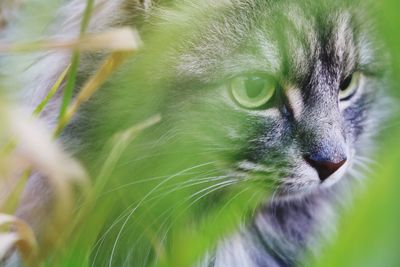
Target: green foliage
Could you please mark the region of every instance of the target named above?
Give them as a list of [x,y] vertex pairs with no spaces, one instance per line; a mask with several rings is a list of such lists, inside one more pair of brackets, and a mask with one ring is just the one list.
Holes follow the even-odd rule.
[[380,137],[380,143],[381,147],[377,153],[376,158],[378,162],[367,183],[367,191],[361,193],[353,207],[341,221],[339,233],[337,240],[331,247],[326,249],[320,261],[313,266],[330,267],[336,266],[353,267],[400,266],[400,230],[399,226],[400,218],[400,208],[398,202],[400,183],[399,176],[400,170],[399,166],[400,158],[399,148],[400,144],[400,129],[398,107],[399,96],[398,79],[400,72],[400,55],[399,51],[400,43],[400,34],[398,26],[399,18],[396,11],[400,8],[399,1],[387,0],[382,2],[378,11],[379,31],[389,49],[390,61],[393,67],[393,74],[389,94],[398,97],[394,99],[392,120],[387,123],[388,127]]

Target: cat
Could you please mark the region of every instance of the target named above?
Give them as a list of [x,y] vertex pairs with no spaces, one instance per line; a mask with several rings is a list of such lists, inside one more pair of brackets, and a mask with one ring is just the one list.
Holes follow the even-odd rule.
[[[159,147],[167,148],[177,146],[183,157],[194,157],[197,165],[189,165],[185,159],[171,165],[172,173],[194,166],[201,166],[196,175],[202,175],[204,164],[208,172],[217,172],[220,184],[213,184],[217,190],[204,199],[206,208],[229,198],[215,197],[237,180],[263,187],[271,192],[249,221],[241,225],[240,229],[220,240],[214,250],[209,251],[197,266],[230,267],[279,267],[304,265],[308,253],[318,255],[321,248],[320,239],[329,238],[334,233],[339,203],[346,204],[358,177],[354,170],[363,157],[368,154],[383,116],[385,74],[384,59],[375,38],[366,2],[328,1],[250,0],[192,1],[157,3],[130,0],[106,1],[100,0],[96,2],[89,31],[99,31],[121,24],[139,27],[144,43],[144,49],[121,69],[79,113],[77,118],[64,132],[62,139],[89,167],[91,174],[101,167],[92,161],[112,135],[151,116],[156,111],[162,115],[162,122],[141,139],[142,143],[151,142],[152,146],[131,146],[132,153],[124,156],[116,175],[129,181],[153,170],[151,175],[165,175],[149,162],[167,162],[171,155],[158,155]],[[32,108],[39,103],[52,83],[69,63],[70,53],[48,53],[23,75],[38,82],[24,93],[29,95]],[[30,223],[38,233],[43,228],[37,214],[29,214],[33,206],[46,206],[52,196],[49,192],[32,203],[31,192],[46,185],[41,176],[34,176],[29,182],[23,202],[17,214]],[[64,3],[58,23],[66,30],[59,34],[78,35],[79,21],[86,2],[74,0]],[[110,260],[105,263],[93,257],[95,266],[145,266],[149,259],[135,259],[135,265],[129,265],[130,251],[121,251],[121,260],[112,251]],[[57,96],[47,110],[43,118],[50,127],[55,123],[61,96]],[[96,67],[90,64],[91,54],[83,57],[78,82]],[[100,253],[109,256],[109,248],[99,248]],[[125,209],[121,208],[110,217],[117,217]],[[174,203],[157,203],[163,208]],[[113,235],[120,237],[122,228]],[[135,84],[134,89],[123,85]],[[49,70],[48,65],[53,63],[55,67]],[[151,184],[149,191],[158,186]],[[139,212],[138,217],[148,215]],[[121,241],[130,244],[131,239]]]

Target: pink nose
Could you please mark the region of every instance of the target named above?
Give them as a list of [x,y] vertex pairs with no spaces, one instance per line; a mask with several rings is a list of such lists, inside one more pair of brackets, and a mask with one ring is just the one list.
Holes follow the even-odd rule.
[[325,180],[339,169],[348,160],[345,158],[337,162],[322,160],[315,160],[311,158],[313,157],[307,156],[306,155],[305,159],[317,172],[321,181]]

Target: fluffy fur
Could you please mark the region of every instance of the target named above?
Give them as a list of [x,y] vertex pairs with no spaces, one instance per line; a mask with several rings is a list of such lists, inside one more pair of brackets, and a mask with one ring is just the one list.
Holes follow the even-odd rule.
[[[250,225],[243,225],[238,233],[223,240],[215,251],[208,254],[201,266],[227,267],[232,266],[253,267],[300,266],[305,252],[318,253],[320,238],[331,235],[336,217],[337,200],[346,198],[343,188],[351,188],[356,163],[362,161],[380,119],[379,110],[384,100],[382,92],[382,60],[374,42],[372,30],[360,3],[348,4],[345,0],[333,4],[328,1],[275,1],[259,0],[187,1],[167,9],[152,9],[150,1],[139,2],[131,0],[107,1],[97,0],[90,31],[99,31],[120,24],[138,25],[142,28],[147,49],[141,54],[152,63],[147,66],[139,60],[136,69],[144,66],[146,75],[138,80],[150,79],[138,85],[153,88],[163,84],[167,93],[163,100],[171,107],[161,106],[160,110],[180,109],[195,113],[200,111],[183,107],[189,103],[206,101],[244,118],[252,130],[244,130],[231,122],[209,121],[211,129],[219,127],[227,129],[225,137],[232,144],[240,143],[240,149],[226,147],[217,140],[207,140],[208,145],[230,150],[236,156],[228,169],[236,175],[264,174],[272,179],[273,195],[254,217]],[[233,77],[260,72],[273,76],[279,83],[279,93],[275,97],[276,101],[265,109],[249,110],[239,107],[228,95],[229,82]],[[99,115],[91,113],[96,110],[103,114],[118,107],[125,116],[129,108],[127,99],[132,99],[131,106],[138,106],[131,89],[122,87],[121,93],[106,92],[81,113],[80,117],[68,131],[67,139],[75,138],[82,144],[87,144],[91,129],[101,129]],[[23,74],[27,85],[23,96],[33,108],[42,99],[50,86],[69,62],[70,53],[45,53]],[[81,16],[85,1],[73,0],[66,3],[61,9],[55,28],[62,28],[61,37],[77,35]],[[305,159],[306,154],[336,161],[347,157],[347,163],[322,183],[316,171]],[[362,73],[356,93],[349,100],[339,101],[338,92],[342,82],[354,72]],[[50,127],[55,121],[60,100],[58,96],[49,106],[44,116]],[[35,216],[30,216],[25,200],[18,214],[29,221],[39,231],[41,223]],[[85,55],[79,76],[84,78],[93,67],[90,61],[91,55]],[[26,194],[43,184],[40,177],[32,177]],[[103,138],[82,148],[93,151],[102,145]],[[122,114],[120,118],[106,118],[110,126],[126,119]],[[35,206],[45,205],[51,196],[35,201]],[[166,40],[162,52],[154,41]],[[202,90],[207,90],[206,97],[196,97]],[[200,114],[194,124],[208,117]],[[119,104],[103,102],[106,97]],[[175,101],[177,92],[184,96]],[[203,138],[208,132],[196,133]],[[122,95],[126,101],[122,103],[118,98]],[[118,123],[115,129],[124,128]],[[122,71],[119,76],[129,73]]]

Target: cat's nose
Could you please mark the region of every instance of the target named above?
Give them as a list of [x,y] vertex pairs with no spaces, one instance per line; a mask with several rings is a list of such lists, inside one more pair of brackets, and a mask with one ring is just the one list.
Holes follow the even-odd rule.
[[311,155],[307,155],[309,156],[305,156],[305,159],[317,172],[322,183],[324,181],[341,167],[344,165],[347,160],[347,158],[345,157],[339,160],[330,160],[322,159],[318,157],[314,157]]

